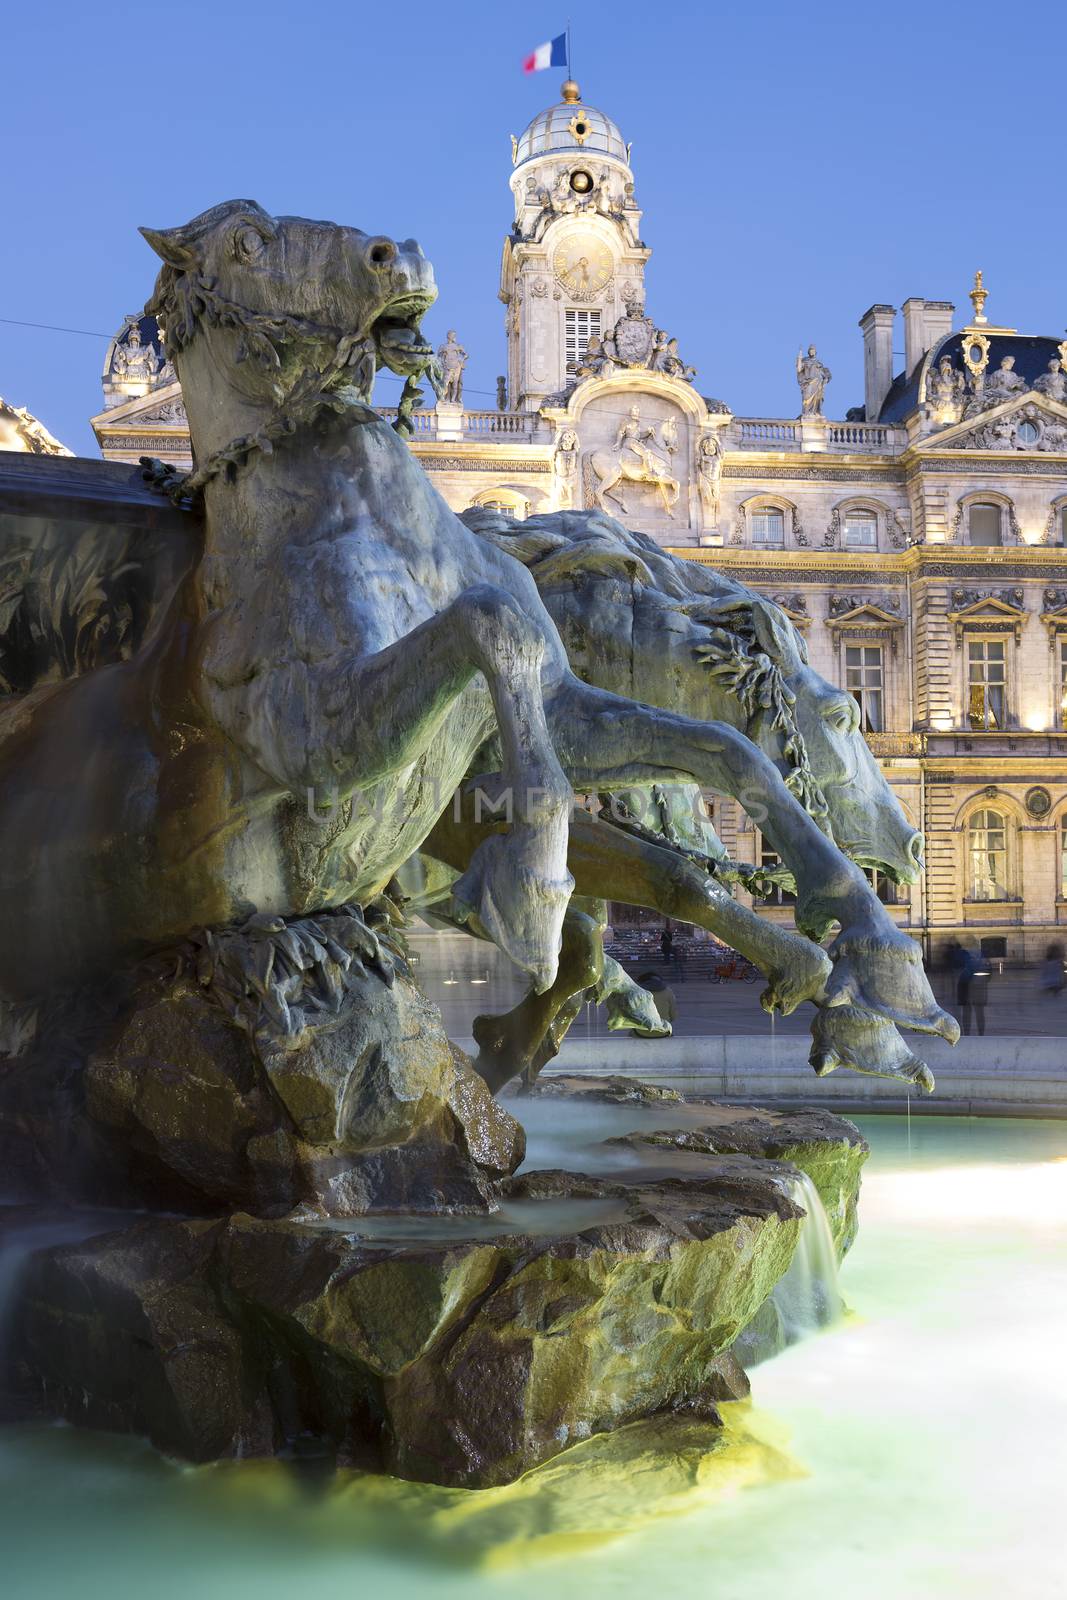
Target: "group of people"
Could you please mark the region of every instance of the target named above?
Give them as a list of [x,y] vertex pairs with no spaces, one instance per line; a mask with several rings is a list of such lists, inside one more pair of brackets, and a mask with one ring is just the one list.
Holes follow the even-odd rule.
[[[986,1029],[986,1010],[992,973],[991,961],[984,953],[966,947],[954,939],[945,950],[945,963],[955,988],[955,1006],[963,1034],[976,1033],[984,1036]],[[1067,983],[1064,946],[1057,941],[1048,945],[1038,971],[1038,990],[1045,997],[1055,999],[1063,993]]]

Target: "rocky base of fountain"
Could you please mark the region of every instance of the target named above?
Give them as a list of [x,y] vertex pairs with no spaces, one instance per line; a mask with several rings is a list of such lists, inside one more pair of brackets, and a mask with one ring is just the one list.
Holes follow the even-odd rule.
[[0,1169],[8,1198],[210,1214],[239,1209],[263,1216],[287,1215],[299,1206],[320,1215],[351,1216],[377,1209],[484,1213],[493,1206],[493,1183],[517,1169],[526,1150],[523,1128],[493,1097],[464,1054],[447,1039],[439,1012],[414,983],[404,952],[384,918],[348,907],[301,919],[254,917],[242,928],[202,934],[127,976],[112,994],[73,995],[32,1019],[37,1031],[16,1054],[0,1055]]
[[[209,1219],[146,1218],[132,1226],[30,1255],[10,1315],[11,1377],[20,1412],[148,1436],[163,1451],[195,1462],[267,1455],[309,1446],[346,1465],[447,1485],[478,1487],[507,1483],[580,1441],[653,1416],[680,1416],[716,1426],[718,1402],[745,1396],[749,1386],[736,1352],[752,1353],[760,1316],[795,1254],[804,1212],[796,1202],[798,1166],[762,1155],[760,1143],[791,1139],[794,1154],[852,1217],[865,1147],[851,1125],[824,1114],[791,1117],[701,1105],[707,1127],[637,1134],[612,1143],[654,1160],[668,1146],[687,1151],[693,1175],[627,1183],[561,1171],[534,1172],[498,1182],[492,1216],[267,1219],[240,1213]],[[742,1150],[715,1152],[729,1136]]]

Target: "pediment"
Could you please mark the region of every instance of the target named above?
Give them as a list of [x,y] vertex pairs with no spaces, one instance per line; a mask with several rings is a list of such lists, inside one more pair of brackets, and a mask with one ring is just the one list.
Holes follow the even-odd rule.
[[957,640],[966,632],[989,628],[999,632],[1012,631],[1018,639],[1028,614],[1025,607],[1023,590],[1019,589],[985,592],[957,589],[952,593],[948,619],[955,627]]
[[95,430],[102,428],[109,430],[126,429],[137,430],[146,427],[165,427],[189,431],[180,383],[176,381],[139,396],[132,397],[90,419]]
[[904,622],[900,615],[874,602],[864,602],[847,610],[835,612],[828,617],[827,624],[830,628],[858,624],[875,624],[888,628],[903,628]]
[[1002,452],[1035,451],[1067,454],[1067,406],[1035,391],[1028,392],[941,429],[918,442],[917,451],[925,453],[946,450],[977,450]]

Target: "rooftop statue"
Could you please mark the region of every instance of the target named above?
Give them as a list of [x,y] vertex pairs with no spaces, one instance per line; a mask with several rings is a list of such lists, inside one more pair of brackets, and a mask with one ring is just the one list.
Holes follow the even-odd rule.
[[801,391],[802,407],[801,416],[822,416],[825,389],[833,374],[818,358],[815,344],[810,344],[806,356],[799,351],[796,360],[797,380]]
[[442,377],[442,388],[439,403],[460,406],[462,402],[463,375],[468,358],[466,350],[459,344],[455,330],[448,330],[446,342],[439,347],[437,357],[440,364]]

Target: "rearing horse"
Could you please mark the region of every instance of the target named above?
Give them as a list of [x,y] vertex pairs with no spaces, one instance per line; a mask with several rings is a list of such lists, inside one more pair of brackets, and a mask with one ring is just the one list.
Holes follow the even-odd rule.
[[368,404],[379,360],[413,383],[433,359],[418,324],[437,291],[419,246],[329,223],[269,215],[253,202],[235,199],[170,230],[144,232],[163,264],[149,309],[161,319],[183,389],[197,469],[183,491],[204,494],[204,549],[131,659],[15,697],[0,710],[0,896],[19,911],[0,925],[0,989],[15,999],[90,980],[147,951],[257,911],[287,917],[376,896],[423,841],[483,747],[494,749],[499,783],[513,798],[509,825],[479,841],[452,893],[459,917],[501,946],[542,992],[553,983],[571,884],[567,860],[570,791],[617,791],[673,780],[710,786],[759,812],[762,832],[797,880],[797,925],[817,939],[839,921],[830,984],[844,998],[863,991],[879,1013],[914,979],[914,948],[893,927],[862,873],[844,857],[787,787],[774,763],[734,727],[657,709],[583,682],[572,671],[555,625],[526,566],[466,527],[448,508],[401,439]]

